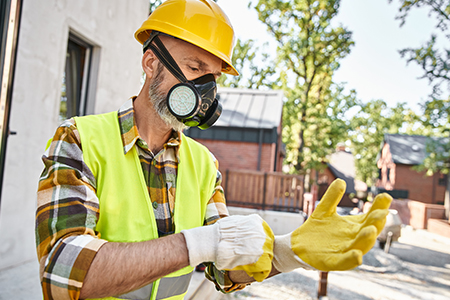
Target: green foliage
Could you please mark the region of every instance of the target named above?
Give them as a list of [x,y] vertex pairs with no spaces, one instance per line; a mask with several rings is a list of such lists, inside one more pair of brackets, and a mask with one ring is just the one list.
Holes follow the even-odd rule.
[[437,138],[429,139],[427,143],[427,151],[429,155],[422,164],[416,167],[416,170],[420,171],[425,170],[430,176],[437,172],[448,174],[450,171],[450,137],[444,138]]
[[[422,78],[428,79],[433,88],[431,98],[438,98],[442,93],[441,85],[446,85],[450,90],[450,48],[439,49],[437,45],[437,35],[433,34],[425,44],[417,48],[406,48],[399,51],[402,57],[406,58],[407,63],[414,62],[421,66],[424,72]],[[395,17],[401,21],[400,27],[404,24],[409,13],[414,8],[429,8],[429,16],[435,18],[437,22],[436,28],[444,34],[443,38],[450,42],[450,2],[447,0],[400,0],[399,14]]]
[[355,166],[357,170],[357,178],[370,185],[374,184],[374,180],[377,176],[378,168],[376,164],[378,154],[380,150],[380,146],[384,138],[384,134],[389,133],[394,134],[402,132],[411,134],[411,124],[416,124],[419,120],[418,116],[411,110],[405,107],[406,103],[399,103],[395,108],[389,108],[383,100],[373,100],[365,104],[359,102],[358,109],[359,109],[351,120],[350,125],[351,129],[349,133],[349,137],[352,151],[355,155]]
[[342,105],[346,99],[353,99],[353,95],[343,96],[341,87],[332,84],[332,74],[339,66],[339,60],[350,53],[350,48],[354,43],[351,38],[351,32],[342,27],[333,28],[330,23],[337,13],[340,1],[310,0],[260,0],[250,2],[249,6],[256,10],[259,18],[267,27],[268,32],[274,37],[277,43],[277,70],[279,70],[279,79],[275,86],[284,90],[287,98],[283,112],[283,140],[286,144],[288,154],[287,161],[296,172],[303,173],[308,170],[321,167],[325,156],[333,151],[335,144],[345,138],[345,131],[346,125],[338,115],[344,114],[349,105]]
[[424,111],[423,122],[425,126],[429,127],[439,136],[444,136],[449,134],[450,128],[450,99],[445,100],[441,100],[433,99],[435,100],[430,100],[425,103],[424,107]]
[[415,62],[421,66],[424,72],[421,78],[427,78],[433,87],[432,96],[437,97],[442,94],[441,85],[446,84],[450,86],[450,50],[446,49],[442,51],[436,48],[436,35],[432,35],[430,39],[426,44],[419,48],[406,48],[399,51],[402,57],[406,58],[407,62]]
[[[233,66],[237,69],[240,74],[237,76],[232,76],[224,74],[217,80],[218,84],[225,87],[232,87],[236,88],[243,87],[253,89],[257,89],[263,86],[274,87],[274,81],[271,76],[275,73],[275,69],[272,63],[269,62],[269,55],[260,51],[260,48],[255,46],[253,40],[241,41],[239,38],[233,50],[232,62]],[[257,63],[261,60],[261,64]]]
[[[401,25],[402,27],[405,23],[408,15],[412,8],[420,8],[424,7],[429,9],[429,16],[432,16],[436,18],[438,22],[437,27],[443,31],[448,30],[448,25],[450,13],[450,2],[447,0],[397,0],[400,2],[399,13],[395,18],[401,20]],[[394,0],[389,0],[390,3]]]
[[430,139],[427,145],[427,151],[429,155],[424,161],[422,165],[418,167],[418,170],[426,170],[429,175],[439,171],[445,174],[448,174],[450,170],[450,99],[444,100],[435,100],[437,99],[427,101],[424,106],[424,111],[423,122],[425,126],[427,126],[436,138]]
[[[304,142],[302,167],[306,169],[314,169],[319,170],[325,168],[326,157],[333,152],[336,147],[337,143],[346,141],[350,127],[349,118],[345,115],[356,103],[356,95],[353,90],[347,96],[343,92],[343,86],[335,84],[331,84],[329,88],[320,99],[320,101],[316,101],[316,98],[311,98],[306,110],[307,118],[304,119],[308,125],[304,127],[303,134]],[[295,114],[290,113],[296,110],[299,102],[287,100],[283,108],[283,141],[286,145],[287,154],[285,163],[292,167],[291,172],[296,172],[296,168],[298,158],[299,132],[302,126]],[[294,99],[299,97],[294,94],[299,90],[288,90],[288,99]]]

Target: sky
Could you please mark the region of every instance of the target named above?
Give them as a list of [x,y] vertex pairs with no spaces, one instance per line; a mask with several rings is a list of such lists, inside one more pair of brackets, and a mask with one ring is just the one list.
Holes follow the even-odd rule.
[[[334,81],[340,83],[346,83],[346,89],[356,89],[357,97],[364,102],[376,99],[382,99],[391,107],[401,102],[407,102],[407,106],[419,113],[420,109],[418,104],[425,101],[431,90],[427,79],[419,79],[422,74],[421,68],[415,63],[407,64],[398,52],[400,49],[410,47],[416,48],[428,41],[432,32],[438,33],[435,20],[428,16],[428,9],[414,9],[407,18],[404,26],[400,28],[400,21],[395,19],[400,4],[395,0],[389,4],[388,0],[341,0],[340,10],[334,21],[333,26],[342,26],[353,32],[352,38],[355,42],[350,54],[340,61],[340,68],[335,72]],[[219,0],[218,3],[229,17],[237,37],[244,40],[253,39],[259,46],[268,41],[273,41],[271,36],[267,32],[264,24],[257,19],[257,13],[252,9],[248,9],[248,0]],[[276,43],[272,42],[268,47],[268,52],[274,52]],[[443,42],[441,38],[437,42]]]

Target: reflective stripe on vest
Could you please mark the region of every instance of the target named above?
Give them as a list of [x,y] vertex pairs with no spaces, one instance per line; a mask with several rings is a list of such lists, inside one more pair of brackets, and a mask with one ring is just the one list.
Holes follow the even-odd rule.
[[[100,205],[99,219],[96,225],[96,231],[100,232],[101,238],[115,242],[134,242],[145,241],[158,238],[155,214],[145,181],[137,150],[133,146],[125,156],[118,120],[117,112],[112,113],[75,118],[76,125],[79,131],[83,152],[83,159],[92,172],[97,181],[96,192]],[[212,159],[209,151],[203,146],[182,134],[179,155],[180,159],[177,172],[174,218],[176,234],[185,229],[202,226],[205,218],[207,204],[213,192],[217,170]],[[182,299],[187,290],[193,269],[189,266],[168,275],[137,291],[121,295],[121,299]],[[126,295],[136,295],[136,298],[122,298]],[[105,299],[119,299],[110,297]]]
[[160,280],[158,291],[156,296],[156,300],[163,299],[186,293],[192,276],[193,272],[176,278],[165,277]]
[[[169,278],[171,277],[165,277],[160,280],[159,285],[158,291],[156,296],[156,300],[163,299],[180,295],[184,295],[187,291],[193,272],[177,277]],[[137,290],[116,297],[120,299],[145,300],[148,300],[151,295],[153,284],[150,284]]]

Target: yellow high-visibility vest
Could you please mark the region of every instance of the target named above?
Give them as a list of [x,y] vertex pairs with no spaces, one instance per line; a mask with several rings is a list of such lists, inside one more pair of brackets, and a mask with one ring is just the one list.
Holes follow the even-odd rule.
[[[150,240],[158,238],[158,231],[153,208],[139,159],[137,151],[134,147],[125,154],[121,137],[117,112],[74,118],[80,135],[84,161],[93,173],[96,180],[100,211],[96,231],[100,232],[102,238],[112,242],[137,242]],[[204,222],[207,204],[213,194],[217,170],[208,149],[197,142],[181,134],[181,143],[179,151],[179,162],[177,174],[174,214],[175,232],[178,233],[182,230],[202,226]],[[193,268],[188,266],[135,291],[122,295],[104,299],[143,299],[147,300],[166,299],[182,299],[186,293],[192,274]]]

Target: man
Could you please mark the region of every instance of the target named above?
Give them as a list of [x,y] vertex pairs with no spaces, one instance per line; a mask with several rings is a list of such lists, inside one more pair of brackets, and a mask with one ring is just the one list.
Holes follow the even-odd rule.
[[234,33],[227,17],[215,3],[209,0],[167,0],[152,13],[135,35],[144,47],[142,65],[146,78],[139,95],[129,100],[116,112],[102,115],[74,118],[63,123],[57,130],[43,157],[45,168],[40,178],[36,219],[36,239],[44,299],[76,299],[110,297],[114,299],[183,299],[194,267],[201,262],[209,262],[208,277],[225,292],[243,289],[249,282],[301,267],[325,270],[353,268],[361,263],[362,254],[369,250],[384,223],[386,204],[375,204],[370,214],[344,221],[335,214],[335,207],[343,192],[341,181],[334,184],[325,197],[322,205],[306,224],[290,234],[275,238],[266,223],[257,216],[228,216],[217,162],[207,149],[180,133],[187,126],[210,127],[220,115],[221,107],[215,98],[216,89],[215,80],[223,73],[238,75],[231,62]]
[[[230,61],[234,36],[231,26],[223,13],[214,2],[184,1],[167,1],[155,11],[136,34],[141,43],[147,42],[141,63],[147,79],[138,96],[126,102],[117,113],[69,120],[59,127],[43,159],[46,168],[41,177],[38,194],[37,227],[37,241],[44,297],[49,299],[88,298],[112,296],[128,299],[149,299],[151,294],[159,299],[182,295],[186,292],[192,268],[203,261],[213,261],[224,269],[256,262],[262,255],[268,227],[257,216],[228,218],[218,226],[206,226],[204,231],[186,230],[192,228],[210,224],[228,215],[215,160],[205,148],[181,134],[184,124],[170,112],[166,102],[166,96],[171,88],[180,82],[167,69],[180,71],[184,82],[208,75],[205,82],[200,80],[190,92],[205,92],[198,112],[185,123],[199,121],[199,126],[209,126],[219,109],[215,99],[215,81],[223,71],[237,75]],[[181,24],[183,30],[177,30],[175,22],[183,22],[178,13],[195,22],[189,14],[194,13],[206,22],[214,23],[209,30],[198,23],[186,33],[188,24]],[[228,254],[236,249],[236,236],[252,242],[238,249],[241,255]],[[192,44],[211,44],[207,51]],[[166,291],[164,286],[174,284],[177,288]],[[184,96],[185,90],[177,92],[176,97]],[[227,233],[232,241],[224,245]],[[175,103],[174,109],[189,102]],[[211,113],[204,107],[210,101]],[[237,285],[227,287],[233,289],[242,287]],[[170,274],[160,282],[156,280]],[[168,55],[174,58],[166,62]],[[186,84],[182,87],[193,88]]]

